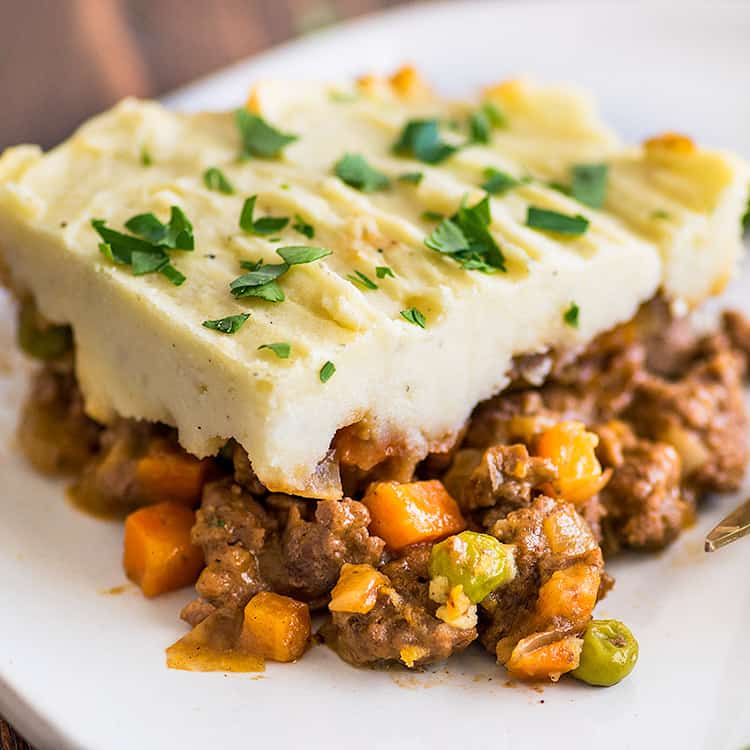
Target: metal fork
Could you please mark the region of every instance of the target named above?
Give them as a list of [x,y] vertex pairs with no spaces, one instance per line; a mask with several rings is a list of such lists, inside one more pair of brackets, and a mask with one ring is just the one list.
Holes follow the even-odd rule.
[[707,534],[705,541],[705,552],[711,552],[729,544],[737,539],[750,533],[750,500],[747,500],[721,521]]

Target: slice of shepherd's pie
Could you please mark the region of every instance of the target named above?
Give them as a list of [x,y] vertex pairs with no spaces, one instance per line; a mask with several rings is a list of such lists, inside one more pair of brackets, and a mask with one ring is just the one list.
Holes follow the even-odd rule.
[[[238,533],[263,583],[255,587],[224,580],[223,594],[199,583],[200,598],[187,617],[194,623],[270,589],[314,605],[327,602],[342,564],[360,565],[334,591],[334,621],[350,611],[340,601],[359,586],[374,604],[382,587],[405,572],[378,566],[415,541],[433,541],[464,529],[472,512],[497,506],[497,500],[472,501],[461,483],[480,463],[479,456],[455,453],[468,431],[476,455],[477,405],[513,385],[538,386],[604,333],[633,320],[642,305],[683,313],[722,289],[735,271],[750,171],[732,154],[701,149],[683,135],[665,134],[636,147],[622,145],[581,93],[518,80],[494,86],[471,102],[440,99],[408,68],[389,79],[366,77],[350,87],[268,83],[255,87],[246,107],[236,112],[176,114],[153,102],[126,100],[47,154],[30,145],[7,150],[0,159],[0,249],[12,287],[24,302],[22,335],[38,318],[52,335],[52,350],[65,349],[72,328],[79,420],[97,426],[79,446],[98,445],[100,424],[115,434],[124,423],[148,431],[148,422],[175,428],[180,447],[200,459],[220,455],[216,461],[193,461],[190,472],[175,471],[144,501],[141,454],[162,466],[175,458],[172,432],[128,437],[121,451],[114,435],[92,449],[134,506],[168,497],[175,484],[205,483],[220,476],[228,440],[245,463],[237,491],[276,499],[266,508],[243,511],[282,549],[269,556]],[[562,490],[554,463],[527,465],[514,453],[515,482],[539,479],[525,495],[537,514],[581,540],[582,576],[599,590],[601,570],[599,517],[580,508],[617,476],[617,461],[585,489]],[[442,573],[430,596],[443,607],[424,617],[463,634],[441,646],[406,637],[394,657],[411,666],[445,655],[476,637],[476,594],[456,593]],[[324,580],[308,581],[284,556],[296,522],[322,526],[333,535],[340,524],[360,523],[360,542],[329,549]],[[444,533],[421,535],[408,523],[395,533],[381,517],[399,513],[398,489],[440,475],[460,505],[426,480],[420,502],[443,504]],[[541,624],[499,629],[494,619],[481,636],[506,665],[523,657],[516,645],[545,631]],[[554,640],[575,663],[593,602],[581,621]],[[561,436],[536,444],[540,428],[553,422],[549,408],[541,421],[518,428],[542,455],[554,455]],[[211,515],[224,530],[215,483],[207,485],[197,528]],[[505,511],[488,521],[469,520],[470,528],[496,528],[493,539],[513,540]],[[369,660],[339,632],[335,639],[346,658],[359,663],[390,658],[382,648]],[[314,520],[298,503],[267,492],[320,500]],[[355,500],[373,480],[413,483],[369,486],[369,513]],[[549,496],[578,504],[564,519]],[[288,577],[261,570],[271,556]],[[325,539],[302,555],[328,554]],[[609,428],[628,451],[623,428]],[[155,594],[165,586],[157,579],[144,587]],[[199,554],[185,580],[204,566]],[[494,478],[471,475],[471,487]],[[194,528],[193,539],[216,553]],[[143,556],[129,565],[141,569],[148,564]],[[553,676],[571,668],[537,670]],[[193,516],[174,522],[189,529]],[[464,477],[456,460],[470,464]],[[346,504],[348,522],[336,516]],[[578,416],[573,407],[555,413]],[[274,523],[258,520],[279,512]]]

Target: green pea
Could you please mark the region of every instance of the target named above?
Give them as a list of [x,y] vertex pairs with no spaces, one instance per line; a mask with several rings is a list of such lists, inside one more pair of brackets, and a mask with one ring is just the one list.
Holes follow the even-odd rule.
[[40,319],[36,309],[32,302],[27,301],[22,304],[20,309],[17,335],[19,347],[29,355],[38,359],[47,360],[57,359],[71,349],[72,343],[71,327],[63,325],[40,325]]
[[482,601],[487,595],[500,586],[512,581],[516,574],[516,569],[513,546],[500,543],[497,539],[490,535],[466,531],[452,536],[433,546],[429,563],[429,573],[433,579],[441,576],[447,578],[451,587],[461,584],[466,595],[474,604]]
[[602,686],[611,686],[619,682],[629,675],[637,662],[639,650],[638,643],[630,630],[619,620],[592,620],[588,625],[583,638],[583,644],[579,666],[569,674],[574,677],[591,685]]

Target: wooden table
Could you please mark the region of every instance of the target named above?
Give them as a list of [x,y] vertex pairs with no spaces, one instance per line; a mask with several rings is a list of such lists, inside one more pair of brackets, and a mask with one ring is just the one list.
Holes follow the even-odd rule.
[[[47,148],[65,138],[82,121],[128,94],[151,98],[207,73],[280,42],[344,18],[356,16],[410,0],[204,0],[11,0],[0,3],[0,93],[3,102],[0,120],[0,149],[21,142],[39,143]],[[0,750],[30,750],[30,746],[0,717]]]

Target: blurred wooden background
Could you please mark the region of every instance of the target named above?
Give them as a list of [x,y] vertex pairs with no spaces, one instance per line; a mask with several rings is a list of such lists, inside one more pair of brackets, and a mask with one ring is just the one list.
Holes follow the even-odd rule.
[[0,149],[21,142],[39,143],[46,147],[57,143],[85,118],[105,108],[126,94],[156,96],[191,80],[289,38],[341,20],[403,3],[405,0],[0,0]]
[[[82,121],[128,94],[152,97],[285,40],[342,20],[414,0],[0,0],[0,149],[22,142],[40,143],[47,148],[63,139]],[[29,750],[29,746],[0,717],[0,750]]]

